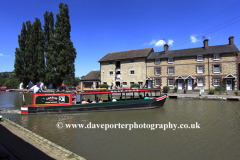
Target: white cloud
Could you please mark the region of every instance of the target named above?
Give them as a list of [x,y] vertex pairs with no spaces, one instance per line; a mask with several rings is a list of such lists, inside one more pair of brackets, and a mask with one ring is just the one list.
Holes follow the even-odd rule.
[[[160,46],[162,46],[167,43],[163,40],[153,40],[149,43],[147,44],[149,45],[153,45],[159,47]],[[168,41],[168,45],[173,45],[173,43],[174,41],[170,39]],[[146,45],[146,43],[143,44]]]
[[11,56],[9,55],[5,55],[0,53],[0,56],[7,57]]
[[168,43],[169,45],[173,45],[173,43],[174,41],[170,39],[169,38]]
[[190,36],[190,38],[192,43],[197,43],[195,42],[199,41],[196,37],[196,35],[194,35]]

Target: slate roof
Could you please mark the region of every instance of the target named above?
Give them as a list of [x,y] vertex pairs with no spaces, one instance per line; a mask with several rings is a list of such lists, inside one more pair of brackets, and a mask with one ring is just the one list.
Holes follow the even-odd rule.
[[235,52],[235,53],[240,51],[238,49],[235,45],[218,45],[214,46],[209,46],[206,50],[204,47],[194,48],[185,49],[179,50],[170,50],[167,52],[161,51],[163,52],[151,52],[147,59],[151,59],[166,58],[182,57],[191,56],[203,55],[212,54],[217,54]]
[[83,81],[100,81],[100,72],[98,69],[97,71],[93,71],[89,72],[86,76],[81,79]]
[[117,52],[109,53],[99,60],[98,62],[108,61],[124,59],[138,58],[143,57],[147,57],[151,51],[152,52],[153,52],[153,48],[147,48],[143,49],[140,49],[132,50]]

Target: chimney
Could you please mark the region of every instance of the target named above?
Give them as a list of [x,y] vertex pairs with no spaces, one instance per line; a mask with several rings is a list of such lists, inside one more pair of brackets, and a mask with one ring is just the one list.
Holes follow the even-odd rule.
[[233,45],[234,43],[233,42],[234,36],[230,36],[229,39],[229,45]]
[[208,39],[206,39],[202,42],[204,43],[204,48],[207,49],[208,47]]
[[164,52],[168,52],[168,47],[169,47],[167,43],[164,45]]

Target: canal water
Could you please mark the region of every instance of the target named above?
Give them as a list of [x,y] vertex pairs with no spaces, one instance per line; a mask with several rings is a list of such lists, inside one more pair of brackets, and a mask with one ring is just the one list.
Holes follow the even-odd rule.
[[[20,115],[20,107],[22,103],[22,94],[19,92],[0,92],[0,110],[2,110],[2,115],[26,128],[75,153],[87,159],[99,160],[100,159],[108,160],[133,159],[152,159],[150,160],[166,159],[240,159],[240,103],[236,101],[202,100],[186,99],[167,99],[164,106],[158,109],[142,110],[103,112],[92,112],[72,114],[31,115]],[[195,123],[195,129],[187,128],[183,129],[177,128],[176,130],[168,128],[164,130],[160,128],[153,130],[149,128],[127,129],[110,129],[106,130],[99,128],[92,129],[66,128],[58,129],[56,124],[59,122],[66,124],[84,124],[85,126],[89,124],[143,124],[178,124],[188,124],[188,127]],[[30,100],[32,95],[29,93],[25,100]]]

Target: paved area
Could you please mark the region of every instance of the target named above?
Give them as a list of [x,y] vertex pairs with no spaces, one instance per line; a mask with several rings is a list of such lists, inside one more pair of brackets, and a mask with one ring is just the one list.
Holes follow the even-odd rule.
[[66,159],[71,160],[75,160],[77,159],[81,160],[85,159],[81,157],[47,140],[40,136],[39,136],[32,132],[9,120],[3,119],[5,120],[0,121],[0,159],[8,158],[10,160],[20,159],[21,160],[50,160],[57,159],[61,160]]

